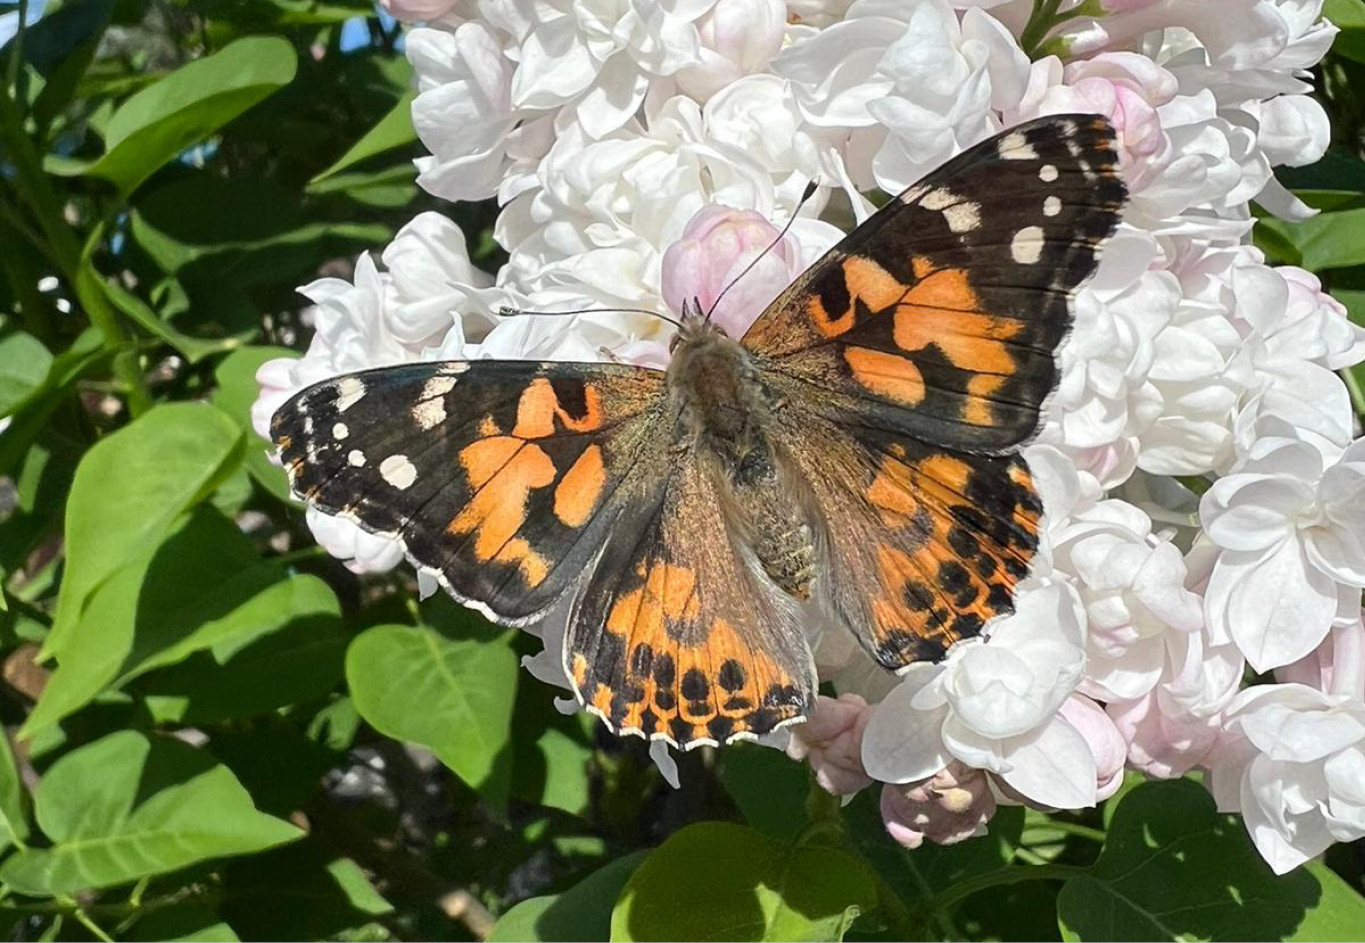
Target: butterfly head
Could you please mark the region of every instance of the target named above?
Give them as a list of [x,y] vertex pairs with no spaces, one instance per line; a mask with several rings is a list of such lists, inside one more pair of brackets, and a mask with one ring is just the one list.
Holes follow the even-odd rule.
[[709,316],[703,309],[699,298],[695,297],[683,303],[679,326],[670,343],[670,353],[674,353],[681,347],[692,347],[704,343],[717,337],[727,337],[725,333]]

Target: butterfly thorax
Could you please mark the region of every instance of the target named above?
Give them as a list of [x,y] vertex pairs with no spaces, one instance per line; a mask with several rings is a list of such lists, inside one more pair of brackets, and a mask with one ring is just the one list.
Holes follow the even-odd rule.
[[733,537],[752,552],[762,570],[785,592],[798,599],[808,598],[815,571],[815,538],[805,488],[771,435],[775,412],[782,408],[780,397],[766,387],[752,354],[713,324],[696,317],[686,318],[676,341],[668,373],[670,397],[680,432],[676,440],[682,449],[697,450],[715,477]]

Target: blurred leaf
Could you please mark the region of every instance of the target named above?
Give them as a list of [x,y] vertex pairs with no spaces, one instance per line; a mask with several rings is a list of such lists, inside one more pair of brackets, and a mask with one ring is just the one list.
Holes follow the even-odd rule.
[[1209,793],[1188,779],[1140,785],[1125,797],[1116,810],[1103,851],[1091,873],[1067,881],[1058,897],[1058,914],[1066,940],[1357,940],[1365,936],[1365,900],[1324,868],[1301,869],[1276,877],[1254,848],[1239,817],[1219,814]]
[[[165,272],[176,273],[194,263],[219,255],[222,269],[249,284],[262,277],[248,261],[248,253],[258,253],[263,260],[285,248],[319,243],[323,257],[332,251],[372,245],[387,238],[390,230],[380,223],[355,223],[315,218],[295,192],[271,180],[243,174],[226,179],[205,171],[182,176],[142,196],[131,219],[131,234]],[[279,275],[267,269],[266,278],[275,278]],[[406,169],[411,182],[411,166]]]
[[488,938],[488,943],[514,943],[518,941],[570,941],[606,940],[611,932],[612,913],[623,888],[645,856],[644,851],[624,855],[602,868],[561,894],[531,898],[515,905],[500,918]]
[[0,338],[0,417],[7,416],[36,391],[46,380],[53,362],[53,356],[42,343],[29,334],[19,331]]
[[222,916],[247,940],[323,940],[366,923],[393,910],[353,861],[331,854],[314,841],[305,841],[229,865],[225,871]]
[[76,472],[66,512],[66,565],[54,627],[44,647],[44,656],[60,654],[73,633],[91,593],[120,568],[152,551],[183,512],[207,496],[232,470],[240,456],[242,433],[232,419],[205,403],[175,403],[155,407],[139,419],[95,444],[86,454]]
[[51,414],[67,396],[72,385],[109,355],[110,351],[103,346],[100,331],[90,327],[77,337],[68,348],[53,359],[43,382],[10,412],[11,421],[0,433],[0,474],[8,473],[19,464],[35,439],[44,429]]
[[202,4],[206,12],[215,19],[233,19],[256,31],[271,25],[279,28],[297,26],[340,24],[352,19],[374,13],[374,5],[366,0],[334,0],[330,3],[319,0],[207,0]]
[[236,421],[246,437],[245,466],[254,479],[271,494],[283,501],[290,501],[288,481],[283,469],[269,460],[270,445],[255,433],[251,419],[251,408],[260,394],[260,387],[256,380],[256,373],[264,362],[279,358],[297,359],[298,352],[279,347],[258,346],[242,348],[230,354],[219,363],[214,371],[217,387],[213,394],[212,403]]
[[60,758],[47,773],[36,791],[35,806],[39,826],[54,843],[52,848],[22,850],[0,865],[0,878],[14,891],[32,896],[61,894],[115,885],[147,876],[169,872],[208,859],[250,853],[291,841],[303,835],[295,826],[256,811],[250,797],[229,771],[206,754],[179,741],[159,738],[150,740],[140,732],[124,731],[113,734]]
[[500,803],[505,797],[507,785],[507,754],[519,663],[510,646],[512,633],[506,632],[482,640],[450,639],[428,626],[381,625],[367,630],[352,642],[346,655],[346,675],[357,711],[370,725],[385,735],[427,746],[464,781]]
[[879,896],[875,877],[862,861],[836,848],[782,843],[746,827],[725,823],[697,823],[678,831],[647,857],[629,880],[612,914],[611,937],[613,941],[674,939],[699,940],[841,940],[855,917],[875,908]]
[[[558,728],[552,726],[542,729],[535,743],[535,750],[539,758],[541,775],[535,778],[535,790],[524,786],[516,792],[519,798],[576,815],[584,813],[588,807],[590,784],[588,765],[592,755],[591,748]],[[526,782],[520,763],[516,772],[519,785]],[[516,728],[521,730],[525,735],[527,728]]]
[[[291,44],[279,37],[252,37],[241,39],[210,56],[191,62],[132,96],[116,110],[105,129],[106,152],[100,159],[80,167],[78,171],[111,180],[123,194],[129,194],[158,169],[293,79],[297,61]],[[75,167],[53,167],[55,173],[69,174]]]
[[8,734],[0,729],[0,815],[3,819],[2,828],[8,840],[6,844],[15,844],[22,847],[31,837],[27,816],[28,797],[18,770]]
[[165,321],[139,297],[111,279],[98,278],[99,285],[111,302],[126,316],[153,336],[173,347],[191,363],[196,363],[212,355],[235,348],[256,331],[254,327],[242,337],[232,337],[213,340],[205,340],[187,335]]
[[[320,186],[343,171],[382,153],[416,142],[417,136],[412,122],[411,111],[412,103],[416,96],[416,92],[409,92],[400,99],[390,111],[340,158],[324,171],[316,175],[309,181],[308,188],[311,192],[325,192]],[[406,168],[409,181],[414,174],[409,164]]]
[[239,938],[232,928],[204,905],[193,901],[186,901],[166,907],[158,908],[136,922],[122,938],[131,941],[177,941],[181,943],[238,943]]

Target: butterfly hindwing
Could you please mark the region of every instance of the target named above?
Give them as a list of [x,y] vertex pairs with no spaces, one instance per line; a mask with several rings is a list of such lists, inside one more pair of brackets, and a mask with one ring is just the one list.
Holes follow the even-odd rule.
[[780,434],[787,452],[797,464],[827,522],[820,563],[819,598],[882,666],[896,671],[915,661],[941,661],[951,643],[980,634],[989,618],[1013,612],[1013,591],[1036,553],[1042,508],[1026,464],[1019,456],[953,452],[906,437],[873,430],[841,428],[812,414],[814,403],[794,402],[797,408]]
[[400,539],[413,562],[435,573],[449,592],[507,624],[525,624],[543,615],[588,567],[632,492],[663,475],[659,417],[663,404],[663,373],[624,365],[475,361],[413,364],[361,372],[314,385],[287,403],[273,418],[272,434],[296,494],[325,513],[345,516],[371,532]]
[[815,696],[814,667],[793,600],[757,574],[747,551],[737,542],[725,514],[719,476],[725,474],[705,451],[695,450],[673,456],[674,465],[664,489],[645,496],[623,515],[623,525],[614,531],[572,614],[566,648],[566,668],[582,701],[617,731],[668,741],[682,747],[756,737],[805,716]]
[[1119,175],[1113,128],[1099,115],[1068,115],[1037,119],[966,151],[888,203],[797,280],[748,331],[743,341],[777,378],[819,390],[821,414],[840,423],[911,436],[923,442],[964,451],[1003,452],[1026,440],[1037,430],[1040,406],[1056,382],[1055,349],[1070,327],[1068,296],[1094,269],[1098,244],[1114,230],[1127,192]]

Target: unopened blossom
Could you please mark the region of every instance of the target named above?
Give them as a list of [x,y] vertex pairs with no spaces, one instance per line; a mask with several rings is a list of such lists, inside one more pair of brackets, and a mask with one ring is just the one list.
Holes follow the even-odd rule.
[[1211,788],[1221,811],[1239,811],[1258,850],[1277,873],[1284,873],[1323,852],[1334,841],[1350,842],[1365,836],[1365,702],[1346,696],[1335,696],[1293,683],[1256,686],[1241,693],[1228,710],[1223,741],[1210,763]]
[[418,22],[436,19],[444,15],[457,5],[461,0],[379,0],[382,7],[396,19],[406,22]]
[[792,727],[786,753],[794,759],[807,761],[815,773],[818,785],[833,795],[850,796],[872,784],[872,780],[862,765],[861,754],[863,734],[870,716],[867,702],[857,694],[845,693],[836,698],[820,696],[806,723]]
[[1320,644],[1336,619],[1353,620],[1359,612],[1361,588],[1365,586],[1365,500],[1365,439],[1354,444],[1336,461],[1327,465],[1321,452],[1301,440],[1268,437],[1258,442],[1234,472],[1216,481],[1201,501],[1200,517],[1211,543],[1220,549],[1207,588],[1205,611],[1213,637],[1234,641],[1252,666],[1262,672],[1298,660]]
[[908,849],[918,848],[926,839],[938,845],[951,845],[985,833],[987,823],[995,812],[996,801],[985,773],[955,761],[926,780],[904,785],[884,785],[880,799],[880,810],[885,827],[893,839]]
[[722,206],[705,207],[689,221],[680,239],[667,248],[662,260],[661,293],[671,311],[681,313],[685,304],[694,303],[704,312],[713,312],[710,319],[733,337],[740,337],[763,309],[798,275],[800,262],[795,246],[788,240],[778,241],[779,230],[756,211],[736,210]]
[[1122,784],[1127,754],[1127,743],[1121,731],[1098,703],[1081,694],[1072,694],[1059,709],[1059,715],[1084,738],[1095,760],[1096,780],[1095,801],[1102,801],[1113,795]]

